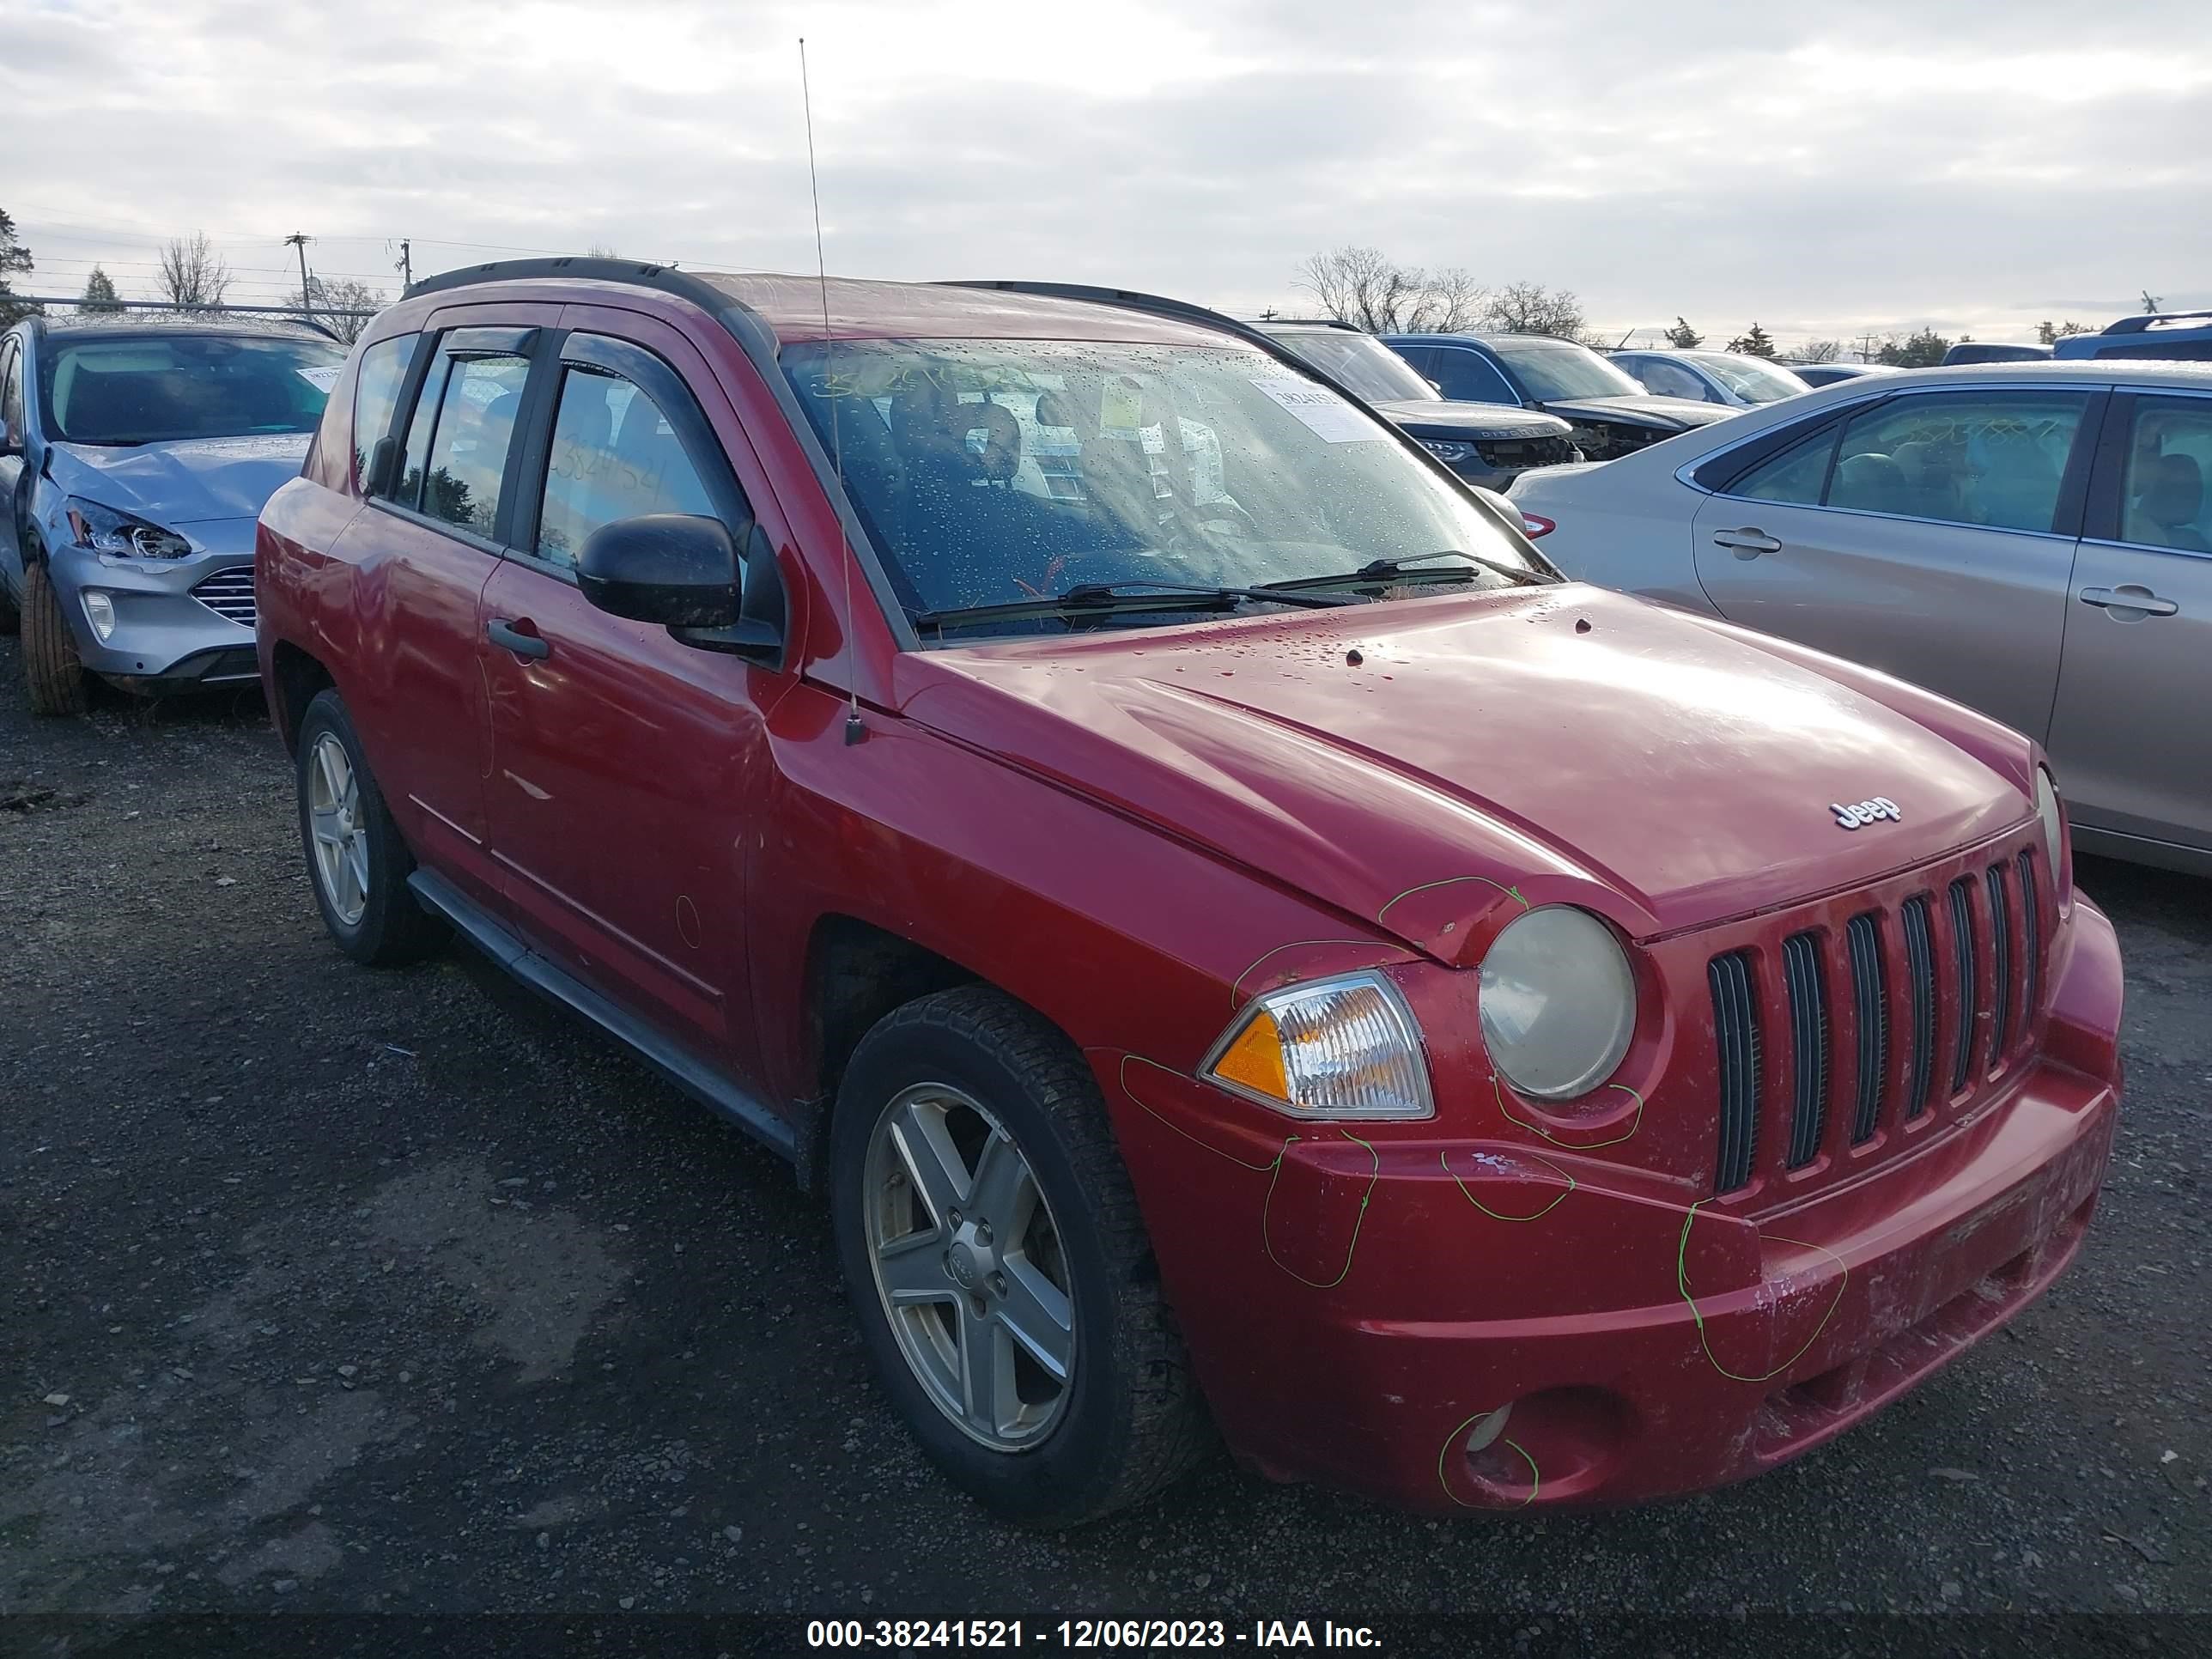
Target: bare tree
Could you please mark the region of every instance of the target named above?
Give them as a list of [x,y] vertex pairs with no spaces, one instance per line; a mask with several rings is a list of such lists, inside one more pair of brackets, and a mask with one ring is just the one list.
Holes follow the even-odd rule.
[[382,290],[353,278],[330,279],[311,274],[307,297],[309,303],[303,305],[301,292],[294,289],[286,303],[307,318],[331,330],[349,345],[356,339],[375,314],[391,302]]
[[1538,283],[1519,282],[1507,283],[1487,296],[1482,320],[1486,326],[1501,331],[1576,338],[1583,331],[1585,319],[1577,296],[1571,290],[1548,289]]
[[196,232],[191,240],[173,239],[160,250],[157,283],[166,297],[175,305],[191,309],[209,309],[220,307],[233,277],[228,265],[214,251],[204,232]]
[[1811,363],[1826,363],[1838,361],[1841,356],[1842,345],[1839,340],[1830,338],[1809,340],[1796,354],[1798,361]]
[[621,257],[617,250],[611,244],[595,242],[588,246],[586,252],[587,257],[616,259]]
[[1294,282],[1335,319],[1374,333],[1453,331],[1468,327],[1479,319],[1488,295],[1464,268],[1450,267],[1432,273],[1420,268],[1400,266],[1373,247],[1345,246],[1310,256],[1298,269]]

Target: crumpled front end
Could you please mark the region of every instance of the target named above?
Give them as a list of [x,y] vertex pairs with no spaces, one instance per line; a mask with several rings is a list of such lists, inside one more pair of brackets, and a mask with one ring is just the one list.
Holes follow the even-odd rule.
[[[2061,908],[2031,828],[1850,893],[1645,944],[1643,958],[1666,993],[1608,1103],[1574,1118],[1523,1099],[1490,1071],[1474,1030],[1474,975],[1426,964],[1396,971],[1427,1032],[1438,1111],[1427,1123],[1306,1125],[1248,1110],[1179,1071],[1133,1054],[1093,1054],[1201,1382],[1226,1437],[1247,1463],[1282,1479],[1316,1479],[1431,1511],[1632,1503],[1753,1475],[1842,1431],[1992,1331],[2051,1283],[2076,1253],[2097,1200],[2118,1118],[2120,963],[2110,924],[2084,900]],[[1744,963],[1757,1043],[1731,1045],[1714,963]],[[1926,901],[1930,930],[1921,950],[1914,900]],[[1881,1044],[1861,1022],[1868,1012],[1887,1016]],[[1796,1018],[1824,997],[1825,1026]],[[1818,942],[1808,979],[1802,940]]]

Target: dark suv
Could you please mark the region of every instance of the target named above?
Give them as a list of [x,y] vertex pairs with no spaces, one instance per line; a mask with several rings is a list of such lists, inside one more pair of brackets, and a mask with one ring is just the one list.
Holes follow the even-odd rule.
[[1397,353],[1369,333],[1334,321],[1265,322],[1255,325],[1303,360],[1325,373],[1412,436],[1469,483],[1502,492],[1525,470],[1572,463],[1586,459],[1574,445],[1569,423],[1557,416],[1517,406],[1448,398]]
[[1558,415],[1571,422],[1573,441],[1590,461],[1606,461],[1633,452],[1655,441],[1735,415],[1736,409],[1692,399],[1655,395],[1605,357],[1577,342],[1535,335],[1494,333],[1384,336],[1382,339],[1449,398],[1516,404]]
[[2198,362],[2212,360],[2212,310],[2182,313],[2142,314],[2115,321],[2099,332],[2073,335],[2059,339],[2051,349],[2051,355],[2060,359],[2118,358]]
[[1485,493],[1252,330],[1191,306],[1101,290],[695,276],[608,261],[561,259],[434,278],[370,325],[337,387],[304,471],[269,501],[257,541],[264,682],[295,760],[301,836],[326,930],[357,961],[397,963],[456,931],[523,981],[620,1039],[824,1186],[844,1281],[886,1395],[938,1465],[1000,1513],[1066,1523],[1146,1497],[1221,1437],[1253,1470],[1344,1484],[1440,1513],[1634,1501],[1747,1476],[1827,1440],[1990,1331],[2057,1278],[2082,1240],[2118,1120],[2119,964],[2111,926],[2074,888],[2062,809],[2030,740],[1901,682],[1647,601],[1564,581]]

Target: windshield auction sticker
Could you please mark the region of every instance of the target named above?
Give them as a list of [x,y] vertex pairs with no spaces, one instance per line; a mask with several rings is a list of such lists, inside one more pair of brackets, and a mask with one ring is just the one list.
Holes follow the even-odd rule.
[[1347,404],[1322,387],[1291,376],[1252,377],[1251,383],[1328,443],[1382,441],[1386,435]]

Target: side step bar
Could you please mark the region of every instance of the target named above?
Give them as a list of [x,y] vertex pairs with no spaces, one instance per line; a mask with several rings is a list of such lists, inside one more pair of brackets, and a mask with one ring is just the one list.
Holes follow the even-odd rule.
[[553,1002],[581,1015],[626,1045],[677,1086],[728,1117],[756,1138],[795,1164],[799,1151],[796,1126],[737,1086],[710,1065],[641,1021],[571,974],[538,953],[440,875],[418,868],[409,878],[409,888],[423,905],[448,921],[466,940],[512,976]]

